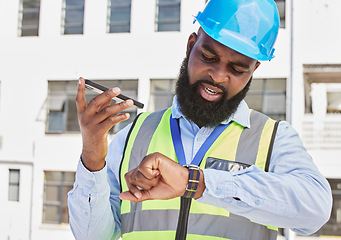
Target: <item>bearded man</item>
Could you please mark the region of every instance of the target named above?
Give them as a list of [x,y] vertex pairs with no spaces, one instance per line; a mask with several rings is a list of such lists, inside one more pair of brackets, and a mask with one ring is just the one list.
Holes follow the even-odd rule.
[[[113,88],[96,97],[87,105],[85,101],[84,79],[80,77],[76,102],[83,141],[83,148],[76,175],[76,181],[69,195],[70,224],[76,239],[187,239],[227,239],[252,240],[277,239],[277,227],[290,228],[300,234],[310,234],[316,231],[328,220],[331,208],[331,192],[328,182],[318,171],[311,158],[304,148],[298,135],[287,121],[277,122],[258,112],[250,110],[244,100],[250,86],[253,74],[260,65],[260,61],[273,59],[273,46],[279,29],[279,18],[275,3],[271,0],[210,0],[205,9],[196,16],[201,28],[189,36],[185,60],[181,67],[175,95],[171,108],[151,113],[142,113],[129,125],[115,136],[107,148],[107,133],[112,126],[129,118],[127,113],[118,113],[132,106],[133,102],[129,100],[110,106],[110,100],[121,92],[119,88]],[[257,22],[260,28],[250,31],[249,24]]]

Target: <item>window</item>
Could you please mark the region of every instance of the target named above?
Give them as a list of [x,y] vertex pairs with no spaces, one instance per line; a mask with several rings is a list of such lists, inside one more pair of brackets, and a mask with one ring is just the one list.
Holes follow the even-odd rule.
[[44,189],[43,212],[43,223],[50,223],[55,224],[68,223],[69,219],[67,203],[67,194],[72,188],[75,178],[75,172],[64,172],[48,171],[44,171]]
[[39,26],[40,4],[40,0],[21,0],[20,4],[19,17],[19,26],[18,30],[19,32],[19,36],[38,36],[39,34]]
[[337,84],[325,84],[327,85],[331,85],[332,89],[331,90],[333,91],[328,91],[330,89],[327,89],[327,109],[327,113],[336,113],[340,114],[341,112],[341,84],[339,83]]
[[151,84],[150,99],[148,106],[148,111],[154,111],[167,108],[171,106],[172,105],[172,101],[175,94],[176,79],[163,79],[161,80],[151,80]]
[[19,201],[19,193],[20,175],[20,170],[16,169],[9,169],[9,185],[8,200],[11,201]]
[[341,64],[303,64],[304,81],[305,95],[305,113],[312,113],[316,110],[318,110],[319,114],[326,111],[327,109],[327,113],[341,113],[341,99],[340,101],[341,93]]
[[156,19],[156,31],[180,31],[180,17],[181,1],[179,0],[157,0]]
[[332,209],[331,216],[328,222],[315,234],[313,235],[322,235],[337,236],[341,236],[341,179],[328,179],[328,181],[330,185],[332,190],[333,200],[333,204]]
[[68,34],[83,34],[84,13],[84,0],[64,0],[64,5],[63,9],[64,19],[62,28],[63,30],[63,34],[67,35]]
[[280,17],[280,26],[281,28],[285,28],[285,0],[275,0],[279,13]]
[[130,32],[131,7],[131,0],[109,0],[108,7],[108,32],[111,33],[126,32]]
[[285,120],[286,116],[286,79],[253,79],[251,84],[250,89],[245,99],[249,106],[249,107],[258,111],[262,112],[272,118],[279,120]]
[[[77,91],[77,81],[49,81],[48,86],[47,110],[46,127],[46,133],[66,133],[79,132],[79,126],[78,122],[76,104],[75,100]],[[126,95],[137,100],[137,90],[138,84],[137,80],[105,80],[103,81],[95,81],[100,84],[111,88],[117,86],[121,88],[122,94]],[[110,130],[110,133],[115,133],[120,130],[128,124],[133,121],[136,115],[137,109],[135,106],[123,112],[129,112],[131,116],[129,120],[118,123]],[[86,101],[88,102],[97,95],[94,91],[86,90]],[[115,103],[114,99],[111,103]]]
[[47,114],[46,131],[48,133],[57,133],[74,132],[78,132],[79,129],[75,99],[77,91],[77,81],[50,81],[48,84]]

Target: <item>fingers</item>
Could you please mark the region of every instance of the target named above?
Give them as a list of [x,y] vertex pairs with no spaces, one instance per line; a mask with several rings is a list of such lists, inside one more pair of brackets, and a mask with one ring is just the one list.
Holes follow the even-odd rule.
[[120,114],[116,116],[111,116],[118,113],[133,106],[133,101],[129,99],[129,100],[124,101],[110,106],[105,107],[98,112],[95,117],[94,120],[99,123],[108,119],[109,125],[111,122],[115,122],[116,123],[120,121],[125,120],[129,118],[129,114],[125,113],[126,114]]
[[125,174],[125,178],[129,189],[134,191],[135,193],[134,188],[137,187],[138,187],[145,190],[150,190],[152,187],[157,185],[159,180],[159,174],[157,170],[154,171],[154,175],[147,175],[147,176],[140,172],[138,168],[135,169]]
[[[125,178],[130,195],[128,192],[123,194],[124,199],[126,200],[137,201],[142,201],[147,199],[151,199],[151,195],[149,194],[149,190],[156,186],[160,180],[160,176],[158,170],[154,170],[151,172],[149,172],[145,175],[137,168],[125,174]],[[127,197],[128,199],[125,198]]]
[[121,92],[119,88],[115,87],[116,88],[110,89],[97,96],[90,101],[87,108],[87,112],[90,114],[94,114],[98,112],[101,108],[102,110],[104,106],[107,106],[108,102],[110,102],[112,98],[113,98],[120,94],[120,92]]
[[78,81],[78,87],[76,99],[76,105],[78,113],[79,114],[83,113],[84,112],[86,108],[85,93],[85,82],[83,78],[81,76]]
[[141,202],[146,200],[150,200],[153,199],[151,195],[150,196],[150,192],[145,190],[140,190],[142,191],[135,192],[135,194],[134,194],[130,191],[126,191],[121,193],[119,196],[120,199],[123,200],[128,200],[134,202]]
[[122,192],[119,196],[120,199],[123,200],[128,200],[134,202],[141,202],[141,196],[142,196],[141,194],[137,197],[130,192],[131,191],[125,191],[127,192]]
[[121,90],[117,88],[110,89],[92,99],[87,106],[85,99],[85,82],[83,78],[79,78],[78,90],[76,98],[76,102],[78,114],[78,118],[81,126],[87,126],[90,124],[94,126],[100,123],[103,128],[100,129],[110,129],[114,125],[122,121],[126,120],[130,117],[129,113],[123,113],[119,114],[120,112],[129,108],[133,106],[133,100],[128,100],[112,105],[110,105],[112,98],[113,98],[120,94]]

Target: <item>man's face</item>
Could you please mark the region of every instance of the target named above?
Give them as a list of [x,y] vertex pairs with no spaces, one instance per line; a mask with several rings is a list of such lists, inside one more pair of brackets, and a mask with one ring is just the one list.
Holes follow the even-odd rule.
[[182,65],[177,86],[177,90],[178,100],[182,111],[185,115],[199,126],[213,126],[218,124],[234,113],[240,102],[245,97],[251,81],[252,75],[259,65],[258,61],[245,56],[217,42],[210,37],[203,31],[199,29],[199,36],[193,33],[189,38],[187,48],[187,56]]

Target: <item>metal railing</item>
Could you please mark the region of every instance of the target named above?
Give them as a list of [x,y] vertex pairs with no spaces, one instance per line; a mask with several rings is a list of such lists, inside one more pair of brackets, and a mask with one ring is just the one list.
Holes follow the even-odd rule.
[[302,129],[302,139],[307,149],[329,149],[327,150],[336,149],[341,149],[341,114],[327,114],[322,118],[315,117],[313,114],[305,114]]

